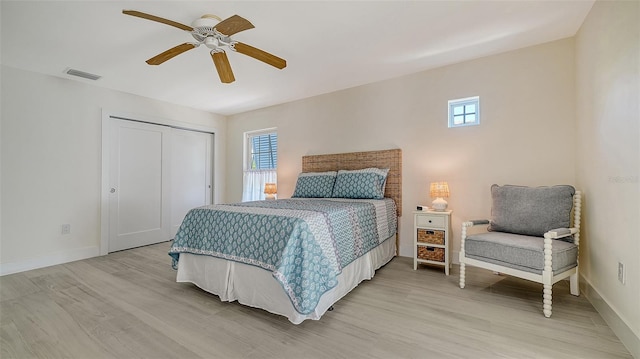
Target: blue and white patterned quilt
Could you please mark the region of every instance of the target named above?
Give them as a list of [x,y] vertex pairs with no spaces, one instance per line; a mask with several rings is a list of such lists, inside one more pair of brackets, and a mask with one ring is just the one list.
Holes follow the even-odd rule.
[[227,205],[212,205],[192,209],[186,216],[177,233],[169,253],[176,269],[180,253],[190,253],[217,257],[257,266],[270,271],[282,285],[296,310],[302,314],[309,314],[314,310],[323,294],[337,285],[337,277],[345,266],[365,254],[396,233],[397,225],[396,209],[394,201],[387,198],[380,200],[327,199],[295,199],[249,202]]

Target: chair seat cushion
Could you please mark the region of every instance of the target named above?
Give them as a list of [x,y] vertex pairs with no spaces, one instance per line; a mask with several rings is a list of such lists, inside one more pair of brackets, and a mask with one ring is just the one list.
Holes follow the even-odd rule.
[[[544,238],[499,232],[488,232],[468,236],[465,240],[465,256],[471,258],[511,268],[538,274],[542,274],[544,267]],[[552,269],[554,274],[563,272],[576,266],[578,249],[575,244],[559,240],[552,240]]]

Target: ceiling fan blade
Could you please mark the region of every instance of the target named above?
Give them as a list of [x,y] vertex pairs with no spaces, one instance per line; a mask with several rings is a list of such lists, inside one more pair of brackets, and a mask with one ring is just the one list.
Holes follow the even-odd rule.
[[196,47],[196,45],[189,43],[184,43],[163,52],[147,60],[146,63],[150,65],[158,65],[178,55],[183,53]]
[[194,29],[190,26],[186,25],[170,20],[152,15],[145,13],[133,10],[122,10],[123,14],[139,17],[145,19],[162,23],[168,25],[187,31],[191,31]]
[[222,83],[230,83],[236,81],[234,76],[227,56],[225,52],[212,52],[211,55],[217,71],[219,76]]
[[283,59],[251,46],[240,42],[235,42],[234,47],[236,51],[266,63],[279,69],[283,69],[286,65],[286,60]]
[[219,32],[227,36],[230,36],[239,32],[250,29],[254,28],[253,24],[247,20],[237,15],[234,15],[216,24],[215,29]]

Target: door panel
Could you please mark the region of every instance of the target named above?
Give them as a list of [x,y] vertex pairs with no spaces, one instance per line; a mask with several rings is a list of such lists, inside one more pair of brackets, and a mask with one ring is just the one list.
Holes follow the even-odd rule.
[[171,206],[171,231],[170,238],[174,238],[176,233],[186,214],[190,209],[212,203],[212,165],[212,154],[213,134],[177,129],[172,129],[172,144],[171,157],[172,161],[171,172],[172,177]]
[[123,120],[111,119],[111,147],[110,181],[111,187],[109,213],[110,211],[109,252],[116,251],[169,240],[169,197],[170,185],[168,153],[170,146],[170,129],[162,126]]
[[118,207],[119,234],[129,234],[162,228],[162,180],[161,176],[162,170],[162,132],[127,128],[122,126],[120,130],[119,176],[117,184],[119,201]]

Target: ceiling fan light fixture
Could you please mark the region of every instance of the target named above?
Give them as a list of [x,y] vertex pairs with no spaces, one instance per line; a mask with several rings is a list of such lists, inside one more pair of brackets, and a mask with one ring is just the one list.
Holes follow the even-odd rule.
[[220,44],[217,38],[210,36],[204,39],[204,45],[211,49],[218,49],[220,46]]

